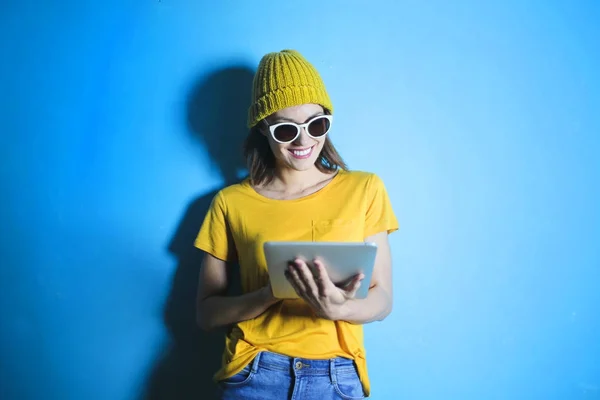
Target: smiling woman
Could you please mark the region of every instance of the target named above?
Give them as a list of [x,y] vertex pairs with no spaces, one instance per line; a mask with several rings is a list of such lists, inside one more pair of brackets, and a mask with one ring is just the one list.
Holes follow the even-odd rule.
[[[375,174],[357,171],[349,171],[328,136],[333,120],[333,107],[318,72],[299,52],[289,50],[264,55],[255,77],[248,123],[250,131],[244,148],[250,174],[244,181],[221,190],[215,197],[197,237],[196,246],[206,252],[198,289],[198,323],[205,329],[229,325],[222,366],[216,374],[221,398],[268,399],[309,398],[332,399],[359,399],[369,395],[370,385],[367,373],[362,324],[384,319],[392,309],[391,258],[387,235],[399,228],[384,185]],[[270,240],[303,241],[376,242],[378,249],[367,298],[354,298],[365,276],[359,274],[344,288],[336,287],[327,275],[326,266],[318,261],[291,260],[287,277],[300,299],[277,299],[272,295],[262,244]],[[240,265],[243,295],[235,297],[224,296],[229,284],[227,271],[229,263],[235,261]]]

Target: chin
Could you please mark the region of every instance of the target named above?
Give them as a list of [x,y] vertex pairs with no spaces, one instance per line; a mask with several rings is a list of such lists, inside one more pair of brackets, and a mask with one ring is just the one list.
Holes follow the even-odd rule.
[[316,160],[312,162],[310,162],[302,163],[301,165],[295,164],[290,165],[290,167],[291,167],[297,171],[304,171],[311,170],[315,165]]
[[310,159],[300,160],[287,158],[281,163],[288,168],[298,171],[305,171],[310,169],[314,167],[316,160],[316,158],[311,157]]

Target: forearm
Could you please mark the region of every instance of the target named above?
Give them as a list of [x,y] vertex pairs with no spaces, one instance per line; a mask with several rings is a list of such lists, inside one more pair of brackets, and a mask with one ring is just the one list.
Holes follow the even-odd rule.
[[362,299],[354,299],[348,300],[345,304],[340,307],[339,314],[335,319],[342,320],[355,324],[364,324],[376,321],[380,321],[389,315],[392,309],[392,296],[382,286],[375,286],[370,289],[366,298]]
[[239,296],[211,296],[206,298],[199,303],[197,314],[198,325],[203,329],[209,330],[225,326],[257,317],[268,309],[272,305],[278,301],[274,298],[263,288],[259,290]]

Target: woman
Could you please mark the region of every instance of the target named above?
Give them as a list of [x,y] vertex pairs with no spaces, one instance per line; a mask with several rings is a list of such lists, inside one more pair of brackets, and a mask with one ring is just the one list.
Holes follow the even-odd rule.
[[[248,179],[220,191],[215,197],[196,240],[196,246],[206,252],[201,271],[198,293],[198,322],[205,329],[229,325],[222,367],[215,375],[222,398],[253,399],[358,399],[369,395],[370,389],[366,366],[362,324],[384,319],[392,309],[391,258],[387,235],[399,228],[383,183],[375,174],[349,171],[327,135],[332,121],[332,105],[320,76],[313,66],[295,50],[285,50],[263,56],[255,76],[248,123],[250,131],[245,148],[250,174]],[[358,275],[343,289],[335,286],[328,277],[324,265],[317,260],[312,262],[314,269],[301,260],[293,260],[286,275],[300,298],[291,300],[278,300],[271,292],[262,245],[268,240],[291,241],[369,241],[378,244],[376,262],[367,299],[353,299],[363,277]],[[240,266],[243,295],[231,298],[224,295],[228,285],[227,264],[236,260]]]

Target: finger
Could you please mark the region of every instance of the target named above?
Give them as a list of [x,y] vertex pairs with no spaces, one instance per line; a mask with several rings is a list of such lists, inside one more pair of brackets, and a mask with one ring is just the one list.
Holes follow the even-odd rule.
[[296,294],[301,298],[303,298],[305,295],[303,289],[299,287],[298,283],[292,278],[290,273],[286,272],[286,277],[287,277],[290,284]]
[[315,271],[314,273],[315,277],[315,281],[317,284],[318,292],[321,297],[327,297],[332,286],[335,286],[331,280],[328,275],[325,267],[322,261],[318,259],[314,260]]
[[318,288],[313,273],[306,262],[300,259],[296,259],[294,262],[294,268],[297,272],[300,279],[305,288],[307,293],[311,293],[314,297],[318,295]]
[[360,287],[364,278],[364,274],[357,274],[350,283],[344,290],[345,291],[347,296],[350,297],[354,297],[357,291]]
[[305,288],[302,282],[298,276],[298,274],[293,267],[289,266],[287,271],[286,271],[285,275],[287,279],[290,283],[296,292],[299,296],[304,297],[304,293],[306,292]]

